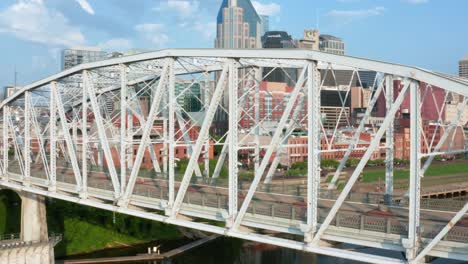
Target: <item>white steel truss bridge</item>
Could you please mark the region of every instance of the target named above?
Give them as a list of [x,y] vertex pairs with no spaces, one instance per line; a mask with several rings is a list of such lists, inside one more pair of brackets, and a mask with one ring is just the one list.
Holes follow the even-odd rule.
[[[430,256],[468,261],[468,227],[465,220],[468,204],[462,200],[441,200],[420,197],[425,187],[420,183],[436,157],[464,154],[467,150],[465,110],[468,96],[468,82],[454,77],[408,66],[304,50],[246,50],[178,49],[145,53],[79,65],[21,88],[0,104],[2,114],[1,187],[21,191],[203,231],[309,252],[372,263],[422,263]],[[394,194],[394,177],[402,168],[395,168],[396,132],[406,121],[408,129],[406,150],[409,158],[406,193],[400,195]],[[354,189],[369,162],[376,154],[385,159],[384,187],[379,193],[359,192]],[[406,258],[394,258],[336,248],[337,242],[402,252]],[[264,89],[264,81],[274,74],[281,74],[289,87]],[[306,162],[306,173],[284,172],[284,160]],[[331,170],[322,166],[323,156],[341,154],[338,168]],[[355,86],[368,95],[359,99],[359,114],[354,113],[352,93]],[[339,100],[330,113],[326,101],[333,96]],[[429,114],[431,126],[440,132],[429,134],[425,132]],[[357,165],[347,169],[347,163],[358,152]],[[361,142],[364,133],[371,135],[365,145]],[[330,174],[329,181],[321,181],[326,171]],[[462,179],[454,182],[466,186]],[[339,183],[345,171],[348,176]]]

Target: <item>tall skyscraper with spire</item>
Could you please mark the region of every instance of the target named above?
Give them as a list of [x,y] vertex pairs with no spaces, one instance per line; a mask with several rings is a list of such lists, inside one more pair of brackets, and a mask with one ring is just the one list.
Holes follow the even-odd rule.
[[217,19],[217,36],[215,42],[215,47],[218,48],[237,49],[248,48],[261,48],[261,37],[262,27],[261,20],[250,0],[223,0],[222,4],[219,11]]

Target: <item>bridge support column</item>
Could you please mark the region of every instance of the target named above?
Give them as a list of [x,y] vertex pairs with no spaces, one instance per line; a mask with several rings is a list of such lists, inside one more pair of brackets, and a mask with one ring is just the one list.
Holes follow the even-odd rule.
[[420,233],[420,187],[421,155],[420,151],[421,143],[421,132],[419,128],[420,116],[420,104],[419,85],[415,81],[411,81],[410,86],[411,115],[410,126],[410,137],[411,141],[410,160],[409,203],[409,216],[408,237],[407,241],[403,241],[403,245],[405,246],[407,259],[411,262],[416,258],[419,249]]
[[[25,261],[25,263],[32,264],[54,263],[54,255],[53,244],[49,242],[46,214],[45,200],[44,197],[28,193],[21,193],[20,196],[22,200],[21,223],[21,240],[25,242],[30,242],[35,244],[21,251],[22,252],[17,258]],[[12,260],[10,256],[10,260]]]
[[307,92],[308,133],[308,156],[307,197],[307,232],[304,240],[310,244],[317,229],[318,213],[318,205],[319,191],[321,168],[320,163],[321,137],[320,108],[321,110],[320,85],[320,76],[315,62],[310,62],[308,69]]
[[26,242],[37,241],[48,241],[48,233],[46,217],[46,211],[44,198],[33,194],[27,193],[21,193],[20,196],[22,200],[21,221],[21,239]]
[[[386,163],[385,186],[385,204],[390,205],[394,199],[392,198],[393,194],[393,189],[394,167],[394,121],[392,120],[386,132]],[[386,76],[386,109],[388,113],[392,106],[394,99],[394,93],[393,76]]]

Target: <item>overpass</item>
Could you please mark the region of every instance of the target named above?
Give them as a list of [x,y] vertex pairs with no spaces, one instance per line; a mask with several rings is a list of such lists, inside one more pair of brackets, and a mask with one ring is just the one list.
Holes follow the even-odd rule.
[[[77,66],[26,86],[1,103],[2,119],[1,187],[41,197],[48,197],[208,232],[320,254],[372,263],[423,263],[427,256],[468,261],[468,229],[465,218],[468,208],[468,203],[453,200],[441,201],[421,197],[421,179],[436,156],[466,153],[466,146],[454,144],[453,136],[460,124],[468,96],[468,83],[460,79],[417,68],[365,59],[301,50],[242,50],[183,49],[152,52],[116,58]],[[374,84],[369,87],[369,95],[361,120],[353,120],[344,112],[352,83],[338,95],[342,103],[338,117],[349,125],[324,129],[321,111],[321,94],[325,75],[335,76],[335,69],[348,69],[359,82],[361,70],[376,72]],[[303,176],[307,186],[302,192],[284,192],[270,188],[278,165],[291,147],[301,147],[307,149],[307,175]],[[410,178],[407,197],[393,194],[395,137],[394,128],[403,115],[410,123]],[[263,68],[284,69],[297,69],[298,77],[287,98],[271,109],[260,103]],[[361,194],[351,191],[375,151],[383,151],[386,157],[385,194]],[[358,149],[361,133],[372,130],[372,137],[352,175],[339,192],[334,186],[348,159]],[[343,151],[344,156],[327,190],[320,190],[321,155]],[[438,119],[435,124],[442,131],[437,140],[429,138],[423,133],[421,108],[430,100],[435,101]],[[337,242],[404,252],[405,260],[339,249],[333,246]],[[349,146],[343,149],[336,148],[334,143],[345,131],[352,134]],[[447,101],[457,101],[456,112],[451,118],[442,118]],[[373,124],[371,118],[383,103],[386,109],[382,124]],[[289,140],[298,130],[307,137],[306,143],[289,144]],[[200,110],[188,111],[186,101],[198,103]],[[442,91],[445,100],[438,106],[435,91]],[[181,150],[189,161],[185,168],[179,158]],[[249,169],[245,163],[252,164],[253,178],[243,176]],[[267,133],[265,127],[273,121],[275,129]],[[196,85],[200,90],[200,96],[191,96]],[[214,159],[209,155],[213,148],[217,149]],[[227,177],[223,179],[223,166],[227,167]],[[297,190],[298,186],[287,186]]]

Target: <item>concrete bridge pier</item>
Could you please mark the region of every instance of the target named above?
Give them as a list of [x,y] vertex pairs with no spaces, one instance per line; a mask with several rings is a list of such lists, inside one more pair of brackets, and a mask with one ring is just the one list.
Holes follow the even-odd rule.
[[21,240],[25,242],[48,242],[48,234],[46,212],[45,201],[44,197],[39,196],[34,194],[26,193],[21,193],[20,196],[22,201],[21,216]]
[[59,241],[55,238],[50,241],[49,240],[46,217],[46,210],[44,197],[24,192],[25,193],[18,193],[21,199],[21,235],[17,238],[13,238],[9,240],[0,241],[0,263],[31,264],[50,264],[54,263],[54,246]]

